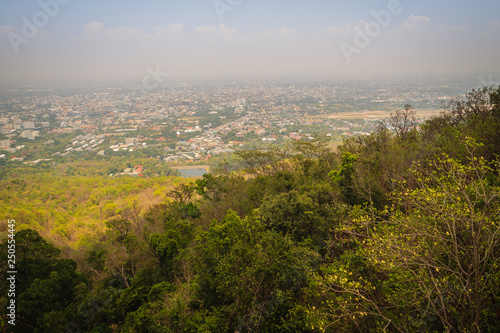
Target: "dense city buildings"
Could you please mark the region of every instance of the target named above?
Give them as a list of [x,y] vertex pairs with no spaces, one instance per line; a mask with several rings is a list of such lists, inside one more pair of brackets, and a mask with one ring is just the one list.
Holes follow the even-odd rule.
[[462,96],[475,81],[454,81],[441,79],[413,80],[406,81],[386,78],[343,81],[318,80],[291,82],[268,81],[254,82],[170,82],[151,90],[133,85],[97,86],[87,88],[48,86],[25,86],[0,90],[0,147],[3,161],[25,160],[26,163],[48,158],[71,156],[84,159],[92,154],[100,156],[125,153],[132,154],[139,150],[148,150],[148,154],[167,162],[206,160],[214,156],[231,152],[240,147],[247,148],[278,144],[290,139],[310,139],[315,135],[326,135],[338,140],[345,136],[371,133],[380,121],[407,104],[413,105],[420,120],[438,112],[453,98]]

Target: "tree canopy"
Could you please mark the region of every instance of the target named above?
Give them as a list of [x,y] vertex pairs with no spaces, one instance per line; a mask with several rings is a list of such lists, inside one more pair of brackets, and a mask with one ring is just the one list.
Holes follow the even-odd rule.
[[[347,138],[337,150],[329,146],[328,139],[318,138],[263,150],[238,151],[237,165],[189,182],[171,181],[172,189],[160,182],[146,180],[109,182],[97,177],[88,183],[68,175],[42,191],[40,179],[18,177],[2,183],[3,194],[11,203],[21,201],[7,193],[25,193],[38,200],[55,201],[51,214],[19,206],[14,211],[22,226],[16,235],[19,326],[8,328],[14,332],[436,332],[498,332],[500,320],[500,87],[472,91],[464,100],[453,101],[442,114],[417,125],[413,109],[409,104],[371,135]],[[80,227],[94,228],[83,241],[62,244],[55,235],[71,231],[64,219],[70,214],[82,216],[80,207],[96,212],[92,219],[75,222]],[[7,241],[0,243],[0,299],[3,309],[7,308],[6,287]],[[128,193],[159,197],[148,208],[126,198]],[[71,200],[81,191],[81,202]],[[35,229],[45,230],[43,238]],[[67,211],[54,207],[60,203]],[[105,185],[95,188],[95,182]]]

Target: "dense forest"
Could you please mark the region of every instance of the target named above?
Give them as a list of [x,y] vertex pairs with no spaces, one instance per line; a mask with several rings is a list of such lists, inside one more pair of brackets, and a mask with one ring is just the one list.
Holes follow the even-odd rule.
[[[47,194],[45,200],[57,200],[43,212],[24,212],[32,228],[20,226],[16,235],[17,297],[17,326],[9,326],[5,314],[2,319],[3,329],[18,332],[500,332],[500,87],[472,91],[462,100],[452,101],[448,110],[422,124],[416,124],[414,110],[408,105],[381,124],[373,135],[348,138],[335,150],[322,137],[264,150],[243,150],[236,152],[240,170],[206,174],[202,179],[176,184],[169,190],[160,183],[140,179],[107,181],[101,178],[50,179],[65,190]],[[60,249],[52,236],[74,232],[58,222],[57,211],[63,204],[77,216],[91,216],[93,225],[79,219],[82,229],[93,228],[92,237],[76,238],[74,247]],[[2,181],[4,209],[23,210],[23,199],[44,188],[34,175],[22,181]],[[142,195],[161,196],[159,203],[144,211],[137,209],[133,202],[118,210],[113,204],[114,196],[120,200],[120,193],[148,188],[155,187]],[[7,243],[5,239],[0,246],[0,289],[2,313],[7,313]],[[67,191],[82,193],[75,202],[65,198]],[[103,212],[98,209],[101,200],[110,207]],[[54,229],[40,236],[44,226]]]
[[106,229],[106,220],[121,218],[130,218],[153,206],[163,202],[165,193],[176,186],[190,182],[186,179],[179,177],[136,177],[128,176],[120,177],[98,176],[87,177],[72,174],[61,176],[56,173],[49,172],[36,175],[26,174],[22,176],[3,181],[0,186],[0,219],[5,227],[8,219],[14,219],[17,223],[17,231],[28,229],[33,229],[39,232],[42,236],[48,237],[56,246],[76,248],[82,245],[88,245]]

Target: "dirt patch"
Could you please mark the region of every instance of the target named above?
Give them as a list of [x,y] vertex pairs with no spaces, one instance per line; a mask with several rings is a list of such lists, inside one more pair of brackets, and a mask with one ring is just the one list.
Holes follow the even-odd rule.
[[[355,119],[381,119],[388,118],[393,111],[362,111],[358,112],[345,112],[305,117],[305,119],[338,119],[342,120]],[[416,116],[419,118],[429,118],[432,116],[438,115],[444,110],[416,110]]]

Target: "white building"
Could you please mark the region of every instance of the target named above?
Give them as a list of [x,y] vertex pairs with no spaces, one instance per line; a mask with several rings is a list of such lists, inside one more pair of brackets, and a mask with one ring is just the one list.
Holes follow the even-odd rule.
[[23,128],[26,129],[34,129],[35,127],[35,123],[31,121],[24,121],[23,124]]
[[236,113],[240,113],[246,110],[247,103],[246,99],[237,99],[235,103],[232,104],[235,106],[235,111]]
[[6,139],[8,140],[0,140],[0,148],[9,148],[10,146],[10,140]]
[[33,131],[30,130],[26,131],[22,131],[20,136],[23,138],[28,138],[26,139],[34,140],[38,135],[39,137],[39,132],[37,131]]
[[137,146],[139,142],[138,139],[139,138],[125,138],[125,143],[126,145],[130,145]]

